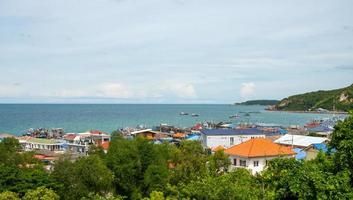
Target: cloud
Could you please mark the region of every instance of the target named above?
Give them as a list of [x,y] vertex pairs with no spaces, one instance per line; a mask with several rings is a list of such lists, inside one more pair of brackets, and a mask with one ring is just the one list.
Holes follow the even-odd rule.
[[129,98],[134,96],[133,92],[128,88],[122,84],[120,83],[105,83],[107,84],[103,84],[99,89],[98,96],[106,97],[111,98]]
[[240,94],[242,98],[245,98],[253,95],[255,91],[255,89],[256,87],[254,83],[250,82],[251,83],[243,83],[241,88],[240,90]]

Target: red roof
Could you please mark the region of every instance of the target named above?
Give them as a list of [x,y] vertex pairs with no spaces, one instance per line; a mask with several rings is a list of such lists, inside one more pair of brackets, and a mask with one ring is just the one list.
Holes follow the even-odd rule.
[[74,140],[76,136],[75,134],[66,134],[65,136],[64,134],[64,138],[68,140]]
[[102,131],[96,130],[91,130],[90,133],[94,135],[97,135],[108,134]]
[[225,150],[224,152],[230,155],[232,155],[244,157],[261,157],[278,156],[291,155],[295,155],[295,152],[289,147],[283,146],[272,142],[271,140],[263,138],[254,138]]

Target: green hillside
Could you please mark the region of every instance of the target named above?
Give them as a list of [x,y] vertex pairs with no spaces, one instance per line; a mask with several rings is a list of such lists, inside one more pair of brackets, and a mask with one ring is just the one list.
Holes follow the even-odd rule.
[[234,105],[275,105],[280,101],[276,100],[248,100],[250,101],[246,101],[241,103],[237,103]]
[[313,111],[319,108],[326,109],[332,111],[332,110],[337,111],[347,111],[353,109],[353,83],[352,85],[344,88],[338,89],[333,90],[323,91],[322,90],[308,93],[291,96],[280,101],[275,107],[277,110],[296,111]]

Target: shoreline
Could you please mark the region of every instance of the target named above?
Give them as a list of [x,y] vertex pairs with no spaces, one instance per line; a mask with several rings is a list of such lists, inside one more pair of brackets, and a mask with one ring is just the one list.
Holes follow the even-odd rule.
[[313,111],[296,111],[280,110],[269,110],[265,109],[266,111],[275,112],[281,112],[296,113],[312,114],[342,114],[347,115],[350,113],[343,111],[329,111],[325,112]]

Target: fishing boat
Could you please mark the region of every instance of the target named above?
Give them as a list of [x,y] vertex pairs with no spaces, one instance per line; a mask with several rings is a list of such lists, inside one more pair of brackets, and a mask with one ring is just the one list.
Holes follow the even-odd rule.
[[240,115],[237,114],[229,116],[230,119],[236,119],[240,118]]
[[180,115],[190,115],[188,113],[182,112],[181,111]]

